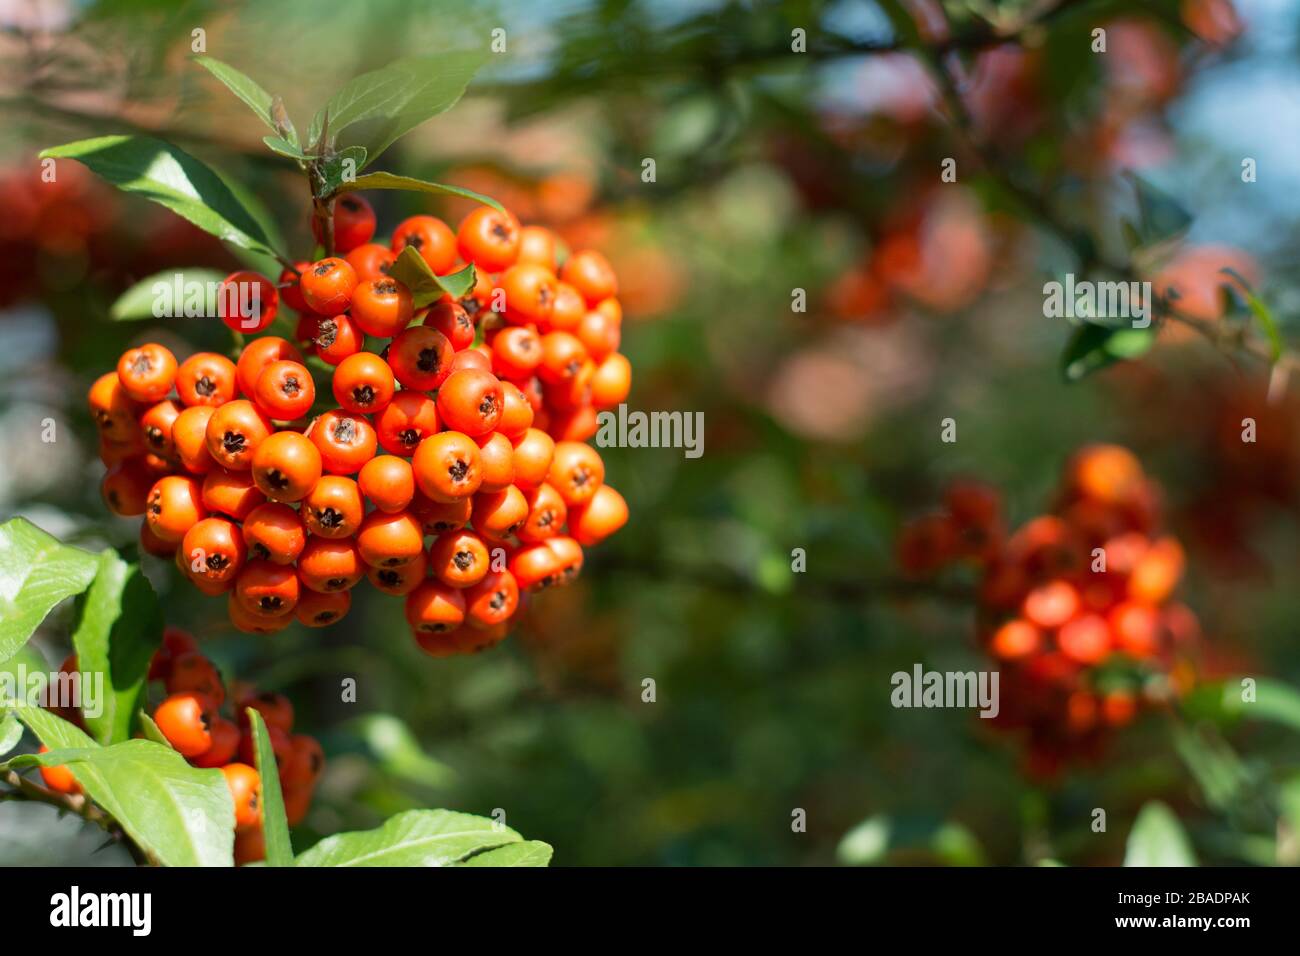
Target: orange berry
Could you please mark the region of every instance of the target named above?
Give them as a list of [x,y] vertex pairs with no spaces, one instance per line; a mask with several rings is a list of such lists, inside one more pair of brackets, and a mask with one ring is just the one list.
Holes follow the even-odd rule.
[[218,406],[235,398],[237,384],[236,377],[237,372],[235,364],[220,354],[209,352],[200,352],[192,355],[180,364],[176,374],[175,385],[181,400],[186,406]]
[[249,556],[283,565],[292,564],[302,552],[306,544],[306,534],[299,512],[284,503],[266,502],[251,510],[243,522],[242,533]]
[[1046,629],[1061,627],[1078,613],[1080,602],[1077,590],[1068,582],[1056,580],[1035,588],[1025,597],[1022,607],[1022,614],[1029,622]]
[[335,398],[343,409],[359,414],[372,414],[382,411],[393,398],[395,391],[395,381],[392,371],[383,359],[371,352],[359,352],[346,358],[337,367],[332,378],[332,387]]
[[177,371],[177,361],[169,349],[155,343],[149,343],[126,351],[118,361],[117,376],[124,391],[132,401],[150,404],[156,403],[167,397],[172,388]]
[[251,466],[253,454],[257,448],[273,431],[272,423],[252,402],[242,399],[229,402],[219,407],[209,419],[205,434],[208,451],[216,463],[229,470],[248,470]]
[[1004,624],[995,631],[990,641],[990,652],[996,657],[1002,660],[1015,660],[1027,657],[1035,653],[1040,649],[1042,640],[1041,632],[1031,623],[1022,619],[1012,619]]
[[535,543],[557,535],[566,522],[567,516],[567,506],[561,495],[551,484],[545,482],[539,486],[524,493],[529,510],[528,515],[523,524],[517,527],[515,533],[524,543]]
[[357,482],[362,494],[381,511],[391,513],[402,511],[410,505],[415,493],[415,480],[412,465],[406,459],[391,455],[379,455],[366,463],[359,472]]
[[556,445],[555,452],[547,477],[548,482],[555,487],[568,506],[579,505],[589,502],[604,481],[604,464],[596,450],[590,446],[579,442],[562,441]]
[[265,497],[255,484],[249,471],[231,471],[218,467],[209,472],[203,479],[202,500],[205,508],[211,512],[223,514],[237,521],[242,521],[259,505],[265,502]]
[[236,366],[236,379],[240,392],[247,398],[254,398],[258,379],[265,368],[274,362],[282,360],[290,360],[302,363],[302,355],[296,347],[285,339],[272,336],[265,336],[248,343],[241,353]]
[[447,224],[438,218],[427,215],[411,216],[399,224],[392,234],[391,249],[393,254],[398,255],[408,247],[414,247],[435,275],[445,275],[453,270],[457,252],[456,237]]
[[158,480],[150,489],[145,510],[145,515],[151,530],[159,539],[170,542],[180,542],[187,531],[207,515],[207,509],[203,506],[201,485],[193,478],[178,476],[167,476]]
[[355,534],[362,523],[365,509],[357,482],[347,477],[328,475],[321,478],[301,503],[300,514],[303,524],[311,534],[329,538],[343,538]]
[[234,803],[236,828],[246,828],[260,825],[262,817],[261,802],[261,782],[257,771],[252,767],[243,763],[231,763],[221,768],[224,775]]
[[204,581],[213,586],[222,586],[222,591],[231,584],[242,567],[246,556],[246,547],[240,529],[230,521],[220,517],[209,517],[197,522],[185,533],[181,545],[188,566],[191,579]]
[[479,535],[470,531],[458,531],[441,535],[432,545],[429,554],[429,564],[432,575],[449,586],[459,588],[468,587],[481,581],[488,572],[491,560],[487,545]]
[[376,426],[379,444],[387,451],[396,456],[411,457],[424,439],[438,432],[439,425],[435,401],[421,391],[403,391],[397,393],[380,414]]
[[501,383],[497,377],[489,372],[468,369],[453,372],[442,384],[438,391],[437,402],[438,416],[444,427],[474,437],[483,435],[495,429],[503,413],[504,395]]
[[577,505],[568,511],[568,522],[571,534],[582,545],[593,545],[617,531],[626,524],[629,514],[628,506],[622,495],[610,486],[602,484],[586,504]]
[[[40,766],[40,774],[44,783],[47,788],[59,793],[70,794],[81,793],[81,788],[71,770],[65,765],[57,765],[55,766]],[[50,751],[49,746],[41,745],[38,751],[43,754]]]
[[518,254],[520,242],[520,225],[513,215],[487,206],[481,206],[472,212],[462,221],[457,234],[457,246],[460,257],[489,272],[500,272],[513,264]]
[[482,473],[479,448],[471,438],[457,431],[445,431],[423,439],[415,452],[412,462],[415,479],[421,492],[435,501],[447,501],[469,497],[478,491],[482,481]]
[[121,442],[137,438],[137,406],[124,387],[115,371],[103,374],[94,382],[88,394],[88,400],[92,415],[103,437],[116,442]]
[[297,566],[301,583],[312,590],[326,593],[346,590],[355,585],[365,573],[365,567],[354,538],[332,539],[310,536],[299,558]]
[[404,596],[409,593],[427,577],[427,557],[422,551],[405,564],[394,566],[367,566],[366,577],[375,588],[385,593],[396,596]]
[[601,301],[617,294],[617,278],[607,259],[599,252],[592,250],[583,250],[574,253],[566,260],[560,274],[561,279],[570,284],[582,294],[588,306],[594,306]]
[[257,447],[252,460],[251,474],[259,490],[271,501],[294,502],[306,497],[321,479],[322,469],[322,455],[313,442],[301,434],[291,431],[280,431],[269,436]]
[[174,749],[187,758],[197,757],[210,749],[212,742],[210,727],[215,716],[213,703],[210,699],[192,692],[180,692],[173,694],[164,700],[154,712],[153,719],[158,728]]
[[308,428],[307,435],[319,450],[324,471],[333,474],[354,474],[374,456],[377,444],[376,430],[365,417],[356,414],[333,409],[316,418]]
[[525,490],[538,487],[545,481],[552,465],[556,447],[554,440],[545,432],[535,427],[529,427],[523,437],[514,441],[515,484]]
[[267,278],[255,272],[245,270],[228,275],[218,289],[217,315],[226,326],[235,331],[250,335],[265,330],[273,323],[278,313],[279,294],[275,285]]
[[245,609],[260,616],[278,617],[292,611],[298,602],[301,584],[293,567],[274,563],[268,560],[253,560],[248,562],[236,578],[235,585],[235,597]]
[[1069,621],[1062,625],[1057,635],[1057,642],[1060,649],[1067,657],[1082,664],[1090,665],[1099,663],[1109,655],[1111,641],[1110,630],[1104,618],[1095,614],[1086,614]]
[[353,320],[365,334],[381,338],[392,338],[408,326],[414,314],[412,294],[407,287],[393,278],[385,276],[381,278],[365,280],[358,284],[352,296],[350,314]]
[[259,409],[269,418],[284,421],[290,421],[300,418],[308,413],[315,401],[315,383],[308,369],[300,363],[292,360],[278,360],[267,365],[258,377],[254,390],[254,400]]
[[335,623],[347,614],[351,603],[350,591],[340,591],[324,593],[305,588],[300,591],[299,601],[295,608],[295,616],[299,622],[308,627],[323,627]]
[[357,283],[356,272],[346,260],[336,257],[327,257],[312,264],[301,276],[300,285],[304,300],[313,311],[323,316],[337,316],[347,309]]
[[504,539],[515,533],[523,525],[529,514],[530,509],[524,493],[517,487],[512,485],[498,491],[481,491],[473,497],[472,521],[476,530],[487,538]]
[[465,599],[461,590],[447,586],[439,581],[430,579],[422,582],[406,597],[405,614],[409,626],[414,633],[430,635],[447,634],[461,625],[465,615]]

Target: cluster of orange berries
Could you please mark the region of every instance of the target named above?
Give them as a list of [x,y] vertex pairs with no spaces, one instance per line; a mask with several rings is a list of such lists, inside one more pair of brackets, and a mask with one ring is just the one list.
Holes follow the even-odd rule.
[[[262,824],[261,781],[256,766],[255,746],[246,711],[251,707],[264,718],[277,766],[288,824],[294,827],[305,818],[324,764],[323,750],[313,736],[293,733],[294,710],[290,701],[279,693],[259,692],[245,684],[232,684],[229,695],[216,667],[200,652],[193,636],[176,628],[168,628],[149,665],[148,680],[162,682],[167,695],[152,712],[153,722],[171,746],[195,767],[222,770],[233,798],[235,815],[235,858],[240,864],[265,858]],[[40,768],[46,786],[60,793],[78,793],[81,789],[70,770],[63,765]],[[77,708],[50,706],[50,710],[84,729],[82,716]],[[76,654],[69,656],[60,667],[63,675],[78,674]],[[229,699],[236,719],[225,718],[219,710]]]
[[983,647],[1001,663],[1001,710],[994,723],[1027,734],[1029,769],[1049,776],[1070,756],[1096,757],[1110,730],[1131,722],[1141,707],[1159,705],[1191,687],[1193,675],[1189,654],[1200,633],[1195,614],[1172,597],[1184,571],[1184,552],[1176,538],[1160,533],[1160,493],[1132,452],[1114,445],[1090,445],[1079,450],[1068,463],[1054,508],[1006,535],[997,491],[975,482],[959,482],[949,487],[943,512],[922,517],[905,528],[897,546],[901,564],[910,574],[929,574],[954,561],[972,559],[982,572],[978,598],[978,634]]
[[[250,340],[235,362],[215,353],[198,353],[179,363],[168,349],[153,343],[130,349],[90,390],[90,407],[100,429],[104,500],[119,515],[142,515],[141,544],[150,553],[169,556],[206,595],[227,594],[230,619],[240,630],[269,634],[296,620],[312,627],[333,624],[349,610],[350,588],[365,576],[381,591],[406,598],[406,619],[419,646],[433,657],[478,650],[502,640],[523,593],[570,581],[582,567],[584,549],[618,530],[629,516],[623,496],[604,482],[604,461],[586,441],[597,432],[597,413],[627,399],[631,366],[619,351],[621,317],[615,274],[598,251],[577,251],[560,260],[560,241],[544,227],[522,227],[511,214],[484,206],[467,216],[456,233],[435,217],[420,214],[399,224],[388,246],[372,243],[375,215],[366,200],[351,194],[338,201],[334,223],[337,255],[284,271],[278,287],[255,273],[235,273],[224,285],[257,283],[257,314],[240,314],[222,294],[220,316],[232,329],[258,333],[272,324],[282,301],[299,312],[297,344],[271,335]],[[398,254],[412,246],[438,276],[474,264],[476,285],[459,301],[447,296],[417,311],[410,290],[388,273]],[[304,352],[332,367],[329,390],[338,407],[317,411],[317,389]],[[367,338],[388,343],[367,352]]]

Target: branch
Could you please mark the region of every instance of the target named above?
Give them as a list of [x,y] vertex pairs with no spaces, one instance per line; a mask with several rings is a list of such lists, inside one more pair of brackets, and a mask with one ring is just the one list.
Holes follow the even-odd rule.
[[82,794],[62,794],[39,785],[11,769],[4,772],[0,779],[13,789],[0,793],[0,801],[11,800],[40,803],[54,807],[62,812],[72,813],[85,821],[99,826],[116,842],[124,846],[138,865],[151,865],[148,856],[111,817]]
[[[1099,268],[1115,274],[1125,281],[1141,281],[1142,277],[1131,259],[1121,262],[1111,260],[1101,253],[1090,236],[1072,228],[1051,206],[1042,195],[1019,185],[1005,172],[1005,165],[995,153],[981,142],[949,66],[941,57],[931,57],[929,63],[937,79],[955,130],[987,174],[1023,206],[1038,223],[1072,249],[1079,263],[1080,272],[1086,275]],[[1174,321],[1195,330],[1223,352],[1226,346],[1259,360],[1272,369],[1269,392],[1270,400],[1274,400],[1284,388],[1290,372],[1300,366],[1300,353],[1286,348],[1275,361],[1269,344],[1246,334],[1244,330],[1219,322],[1209,322],[1181,314],[1172,302],[1157,298],[1152,304],[1158,320]],[[1070,5],[1071,0],[1065,0],[1062,7]]]

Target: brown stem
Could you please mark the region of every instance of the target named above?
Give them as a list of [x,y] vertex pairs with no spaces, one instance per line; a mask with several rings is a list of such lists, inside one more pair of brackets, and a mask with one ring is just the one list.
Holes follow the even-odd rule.
[[92,802],[83,794],[62,794],[39,785],[11,769],[4,772],[0,779],[13,789],[0,794],[0,800],[18,800],[45,804],[54,807],[62,812],[70,812],[84,820],[100,827],[116,842],[124,846],[138,865],[152,865],[149,855],[133,841],[115,820]]

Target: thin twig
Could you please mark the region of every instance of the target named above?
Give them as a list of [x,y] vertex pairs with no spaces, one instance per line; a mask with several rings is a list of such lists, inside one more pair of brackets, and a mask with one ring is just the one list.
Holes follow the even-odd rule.
[[72,813],[85,821],[99,826],[116,842],[124,846],[138,865],[147,865],[151,862],[145,852],[131,839],[114,819],[82,794],[63,794],[41,786],[10,768],[0,778],[12,789],[0,792],[0,801],[13,800],[40,803],[54,807],[62,812]]

